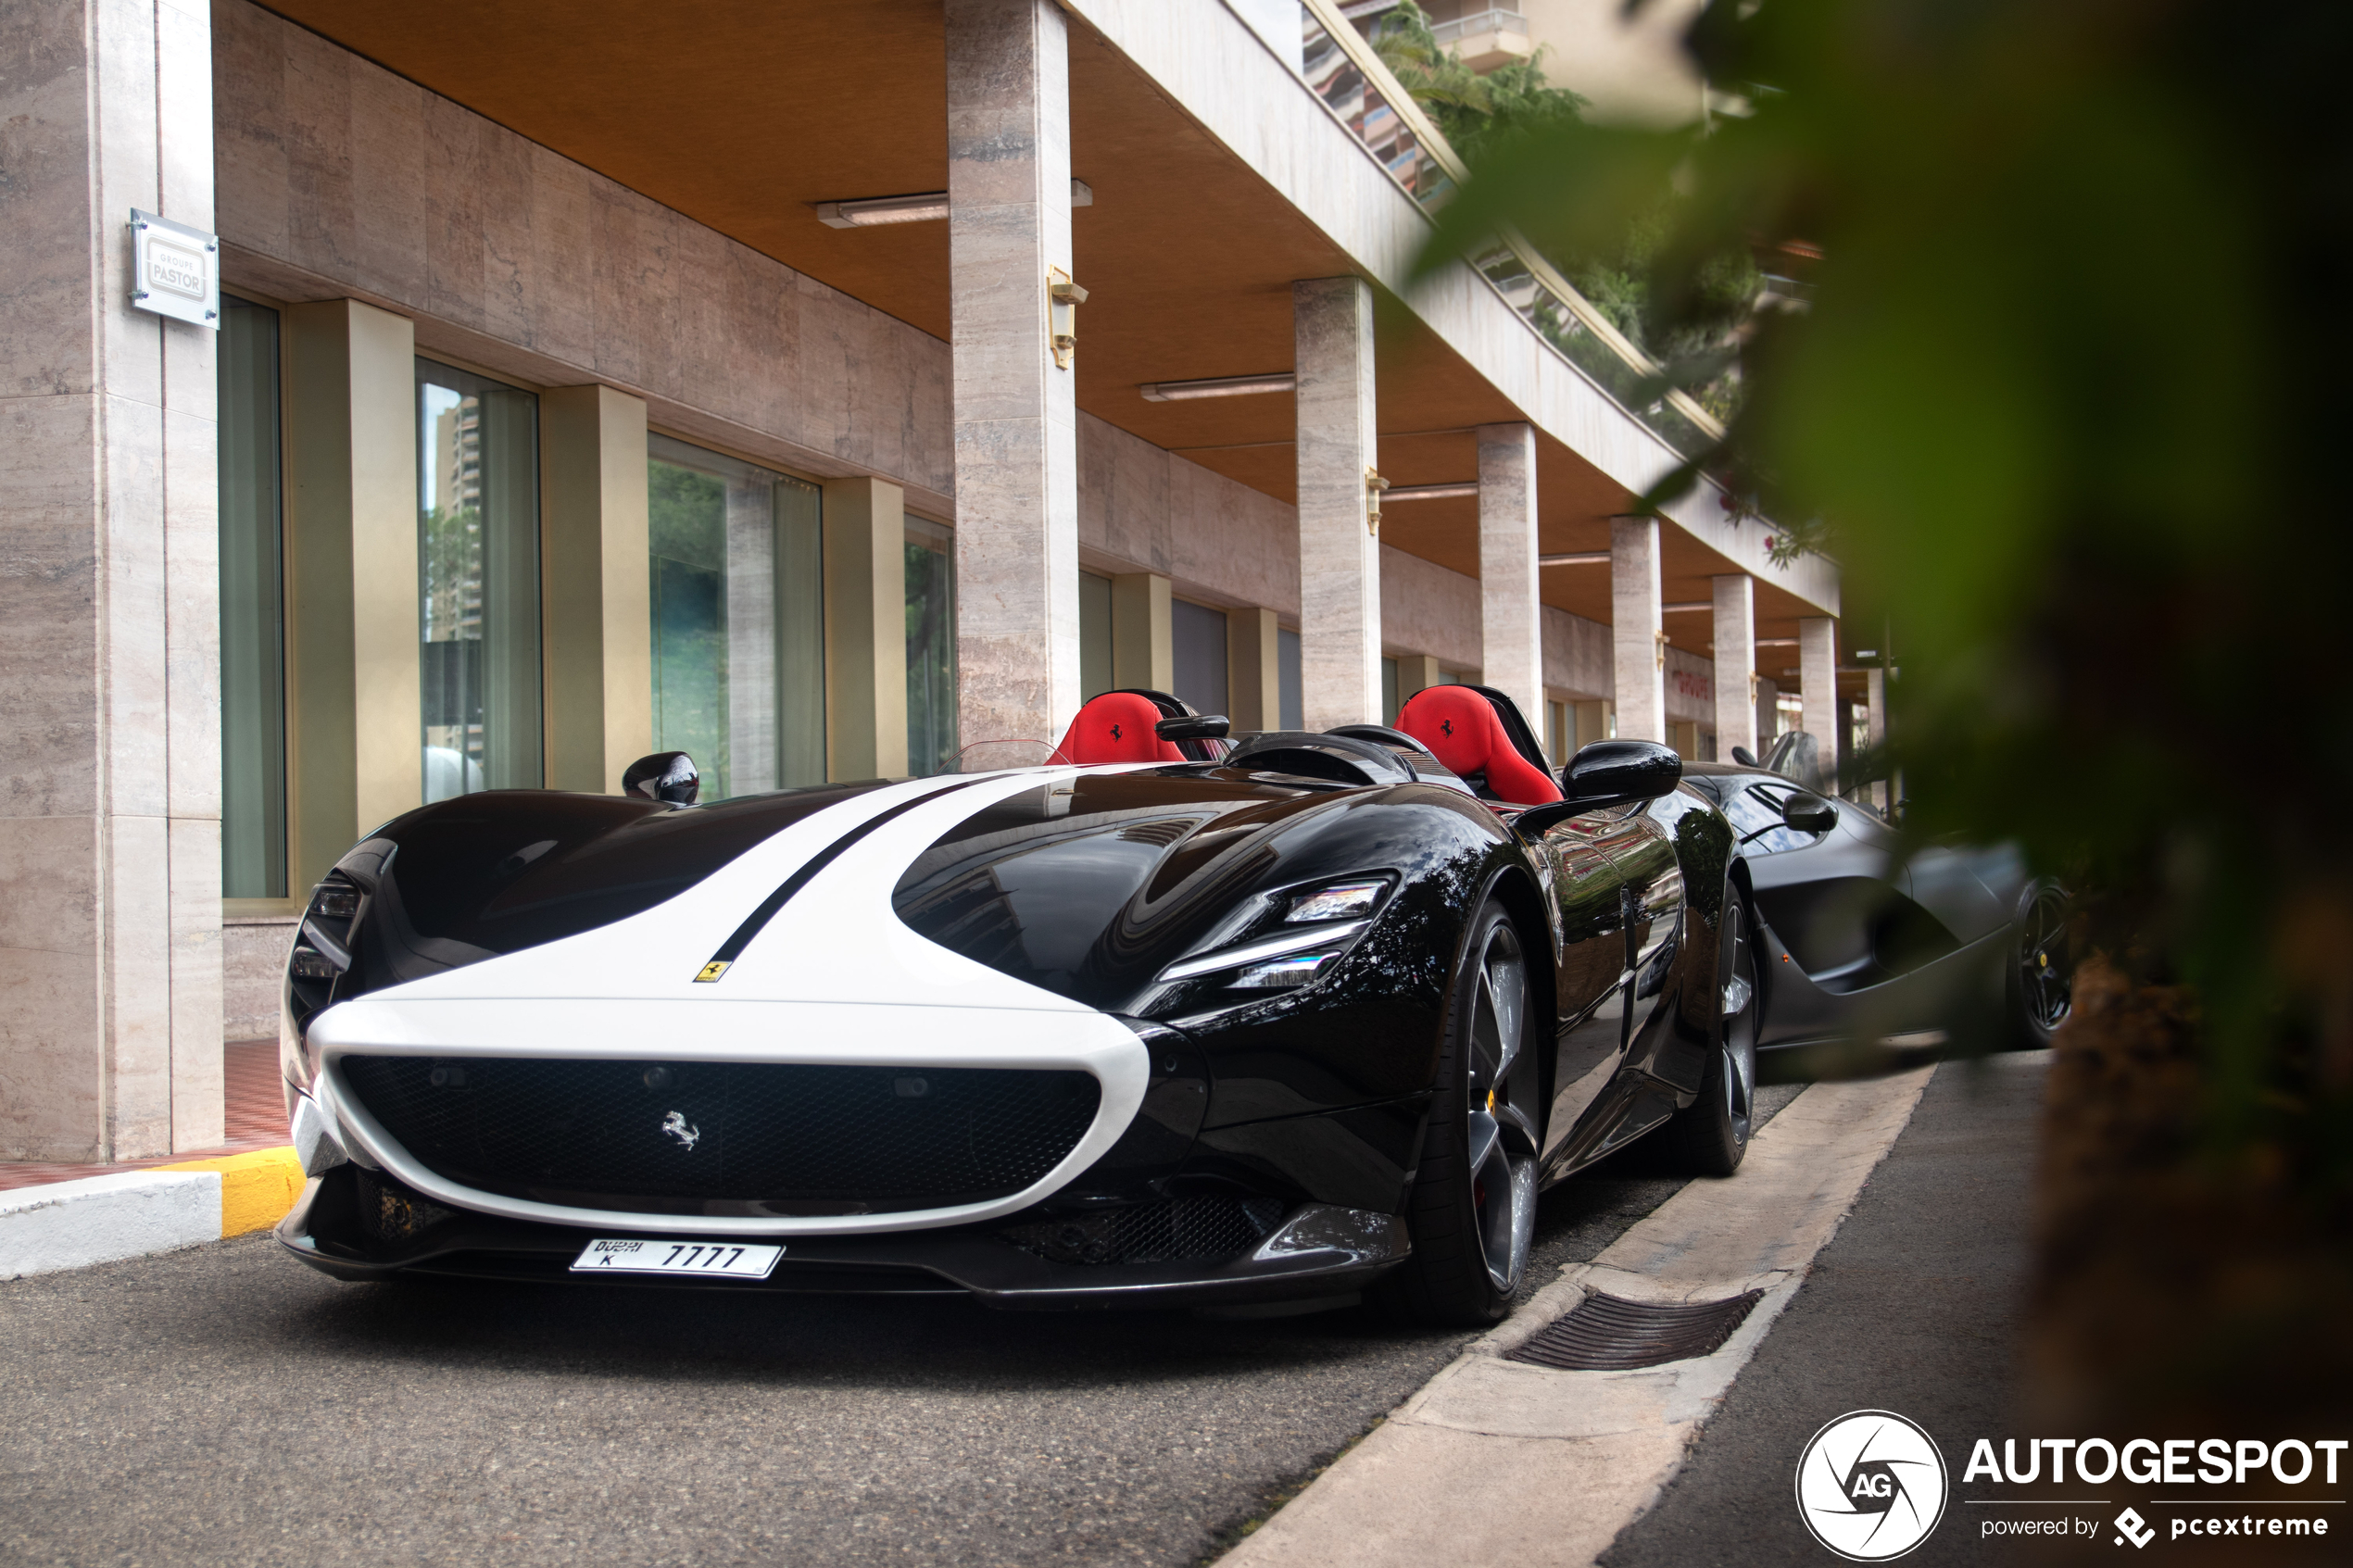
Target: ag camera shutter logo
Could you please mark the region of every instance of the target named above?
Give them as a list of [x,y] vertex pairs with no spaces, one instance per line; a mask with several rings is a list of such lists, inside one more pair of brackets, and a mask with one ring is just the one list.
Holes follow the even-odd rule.
[[1800,1517],[1818,1543],[1836,1555],[1851,1562],[1878,1562],[1904,1556],[1928,1537],[1942,1518],[1948,1498],[1948,1477],[1940,1449],[1919,1425],[1893,1411],[1867,1410],[1843,1415],[1818,1430],[1801,1455],[1794,1480]]

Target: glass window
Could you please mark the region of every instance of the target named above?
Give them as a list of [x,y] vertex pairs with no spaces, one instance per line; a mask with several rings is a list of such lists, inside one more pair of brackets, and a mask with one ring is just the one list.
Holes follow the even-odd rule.
[[1081,696],[1083,702],[1113,688],[1113,584],[1110,578],[1083,571],[1079,576]]
[[538,461],[535,394],[421,358],[416,367],[420,427],[420,564],[423,795],[429,802],[489,788],[537,787],[542,782]]
[[1394,726],[1401,706],[1399,691],[1399,666],[1396,659],[1384,657],[1381,660],[1381,667],[1383,723]]
[[1564,764],[1573,754],[1575,747],[1569,744],[1570,736],[1568,708],[1566,702],[1546,699],[1548,746],[1554,766]]
[[278,313],[266,307],[223,295],[218,357],[220,582],[222,779],[222,889],[225,898],[271,898],[286,897],[286,797]]
[[909,763],[912,776],[930,776],[953,767],[959,747],[956,684],[953,533],[945,526],[910,515],[906,520],[907,694]]
[[653,745],[691,754],[704,780],[706,798],[724,798],[824,780],[824,725],[821,492],[814,485],[659,434],[648,434],[648,588]]
[[1225,612],[1182,600],[1172,600],[1172,694],[1202,714],[1223,714],[1228,712],[1227,645],[1227,624]]
[[1302,726],[1303,689],[1300,633],[1290,629],[1279,629],[1277,638],[1279,726],[1286,730],[1298,730]]

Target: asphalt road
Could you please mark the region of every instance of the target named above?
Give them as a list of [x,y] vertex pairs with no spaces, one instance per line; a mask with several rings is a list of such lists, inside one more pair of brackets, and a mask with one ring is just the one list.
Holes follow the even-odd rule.
[[[0,1286],[0,1562],[94,1564],[725,1563],[1191,1564],[1214,1556],[1451,1360],[1468,1336],[1402,1330],[1361,1311],[1235,1323],[1175,1314],[1009,1315],[955,1301],[806,1298],[417,1281],[351,1286],[315,1274],[260,1236]],[[1630,1165],[1577,1177],[1543,1200],[1531,1289],[1599,1251],[1682,1185]],[[1762,1090],[1760,1111],[1777,1110],[1797,1089]]]
[[1952,1484],[1944,1520],[1904,1562],[1985,1568],[2016,1559],[2014,1544],[1980,1538],[1981,1509],[1967,1507],[1961,1476],[1975,1437],[2014,1435],[2020,1311],[2026,1296],[2035,1136],[2048,1052],[1944,1064],[1931,1080],[1906,1130],[1872,1174],[1842,1228],[1817,1258],[1806,1284],[1757,1349],[1655,1509],[1626,1529],[1601,1560],[1604,1568],[1818,1566],[1835,1561],[1803,1529],[1794,1500],[1794,1472],[1805,1445],[1823,1424],[1855,1410],[1890,1410],[1920,1424],[1940,1445]]

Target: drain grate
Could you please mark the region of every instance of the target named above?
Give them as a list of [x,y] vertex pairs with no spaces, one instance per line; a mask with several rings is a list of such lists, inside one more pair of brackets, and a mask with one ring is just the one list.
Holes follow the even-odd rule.
[[1580,1305],[1506,1353],[1505,1359],[1565,1370],[1625,1370],[1644,1368],[1712,1353],[1738,1328],[1762,1296],[1762,1291],[1750,1291],[1726,1300],[1684,1304],[1641,1303],[1600,1293],[1590,1294]]

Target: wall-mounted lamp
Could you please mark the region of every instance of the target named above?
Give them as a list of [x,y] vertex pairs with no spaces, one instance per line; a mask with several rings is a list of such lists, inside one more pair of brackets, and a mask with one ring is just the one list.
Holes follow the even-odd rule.
[[1289,372],[1140,384],[1139,392],[1146,400],[1164,402],[1293,392],[1296,378]]
[[1365,470],[1364,479],[1366,495],[1367,526],[1369,533],[1377,534],[1381,519],[1382,493],[1390,489],[1390,483],[1378,472],[1376,469],[1368,465]]
[[[945,191],[900,195],[814,203],[818,220],[828,226],[842,230],[946,220],[949,212],[949,194]],[[1071,207],[1090,207],[1094,200],[1091,189],[1083,180],[1071,180]]]
[[1610,551],[1594,551],[1543,555],[1539,556],[1539,564],[1545,567],[1559,566],[1608,564],[1612,558]]
[[1071,369],[1076,350],[1075,320],[1076,307],[1087,300],[1088,291],[1077,284],[1060,267],[1048,268],[1049,319],[1050,341],[1054,362],[1059,369]]
[[1663,671],[1665,665],[1665,656],[1669,639],[1665,630],[1661,628],[1654,632],[1655,660],[1655,668]]

